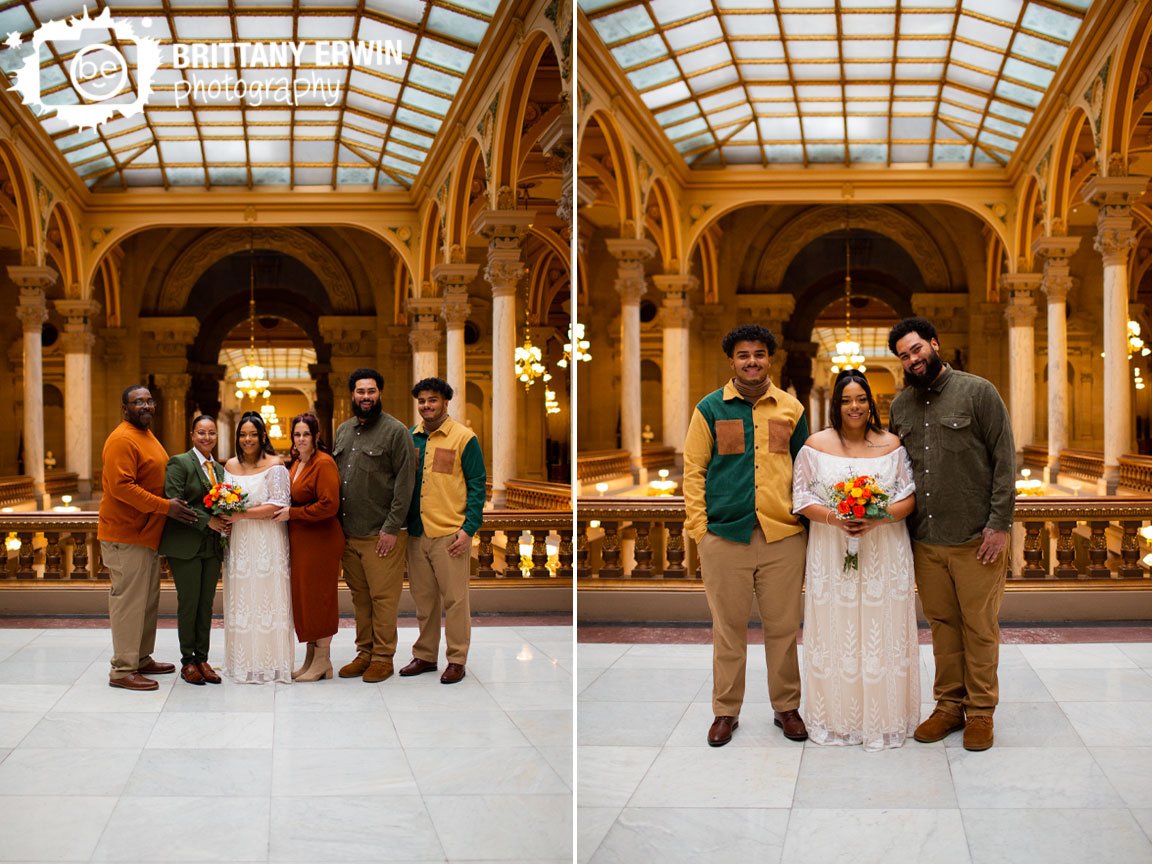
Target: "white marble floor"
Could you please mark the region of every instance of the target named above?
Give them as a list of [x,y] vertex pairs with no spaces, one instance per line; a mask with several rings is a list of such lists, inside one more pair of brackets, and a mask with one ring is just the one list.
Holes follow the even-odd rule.
[[[711,721],[711,647],[707,645],[583,644],[578,645],[578,861],[599,864],[610,862],[805,864],[921,864],[1082,864],[1083,860],[1125,864],[1152,863],[1152,644],[1002,645],[995,746],[982,754],[964,751],[959,732],[932,746],[909,741],[902,749],[880,753],[786,741],[772,724],[762,649],[751,647],[746,700],[732,743],[720,748],[707,747],[705,737]],[[922,700],[930,702],[932,659],[929,646],[921,646]]]
[[[572,861],[572,628],[565,626],[475,627],[466,680],[446,687],[432,674],[374,684],[336,678],[311,684],[190,686],[173,675],[158,676],[159,692],[135,693],[107,687],[110,635],[107,629],[0,629],[0,862],[86,861],[154,862]],[[178,661],[175,629],[159,630],[156,659]],[[332,653],[341,664],[354,656],[351,630],[341,629]],[[402,626],[397,660],[407,663],[416,628]],[[214,630],[214,661],[222,660],[223,635]]]

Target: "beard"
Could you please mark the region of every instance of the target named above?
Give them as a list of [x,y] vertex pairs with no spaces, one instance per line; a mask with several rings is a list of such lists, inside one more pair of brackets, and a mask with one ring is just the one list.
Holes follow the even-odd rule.
[[380,416],[382,412],[382,406],[379,400],[374,403],[371,408],[364,410],[357,401],[352,400],[352,410],[354,415],[361,420],[369,420],[374,419]]
[[918,375],[906,370],[904,375],[905,385],[920,388],[927,388],[933,383],[943,370],[943,363],[936,351],[932,351],[931,355],[927,360],[924,375]]

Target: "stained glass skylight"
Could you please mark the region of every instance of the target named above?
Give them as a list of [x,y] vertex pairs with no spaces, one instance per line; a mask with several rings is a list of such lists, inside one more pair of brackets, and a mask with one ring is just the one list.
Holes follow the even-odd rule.
[[[96,190],[126,186],[337,186],[408,187],[417,176],[499,4],[499,0],[164,0],[88,3],[86,20],[84,0],[9,0],[0,6],[0,68],[13,86],[31,69],[27,61],[38,49],[38,80],[9,98],[36,97],[29,107],[85,184]],[[131,104],[151,78],[151,90],[142,112],[123,117],[118,111],[92,128],[78,128],[72,106]],[[149,76],[149,38],[158,42],[158,69]],[[55,20],[71,29],[47,34],[42,28]],[[112,25],[93,26],[107,10]]]
[[852,163],[1007,164],[1081,25],[1092,0],[778,0],[580,0],[579,7],[671,142],[690,165]]

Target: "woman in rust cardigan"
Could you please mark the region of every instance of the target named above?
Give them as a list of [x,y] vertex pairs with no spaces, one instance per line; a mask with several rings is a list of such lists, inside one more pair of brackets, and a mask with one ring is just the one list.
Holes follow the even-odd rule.
[[297,681],[314,681],[331,677],[330,644],[338,628],[338,584],[345,541],[338,515],[340,503],[340,485],[338,469],[319,433],[318,419],[312,413],[304,413],[293,418],[291,460],[289,466],[291,481],[291,506],[281,509],[274,519],[289,522],[292,610],[298,641],[307,642],[307,653],[303,665],[291,675]]

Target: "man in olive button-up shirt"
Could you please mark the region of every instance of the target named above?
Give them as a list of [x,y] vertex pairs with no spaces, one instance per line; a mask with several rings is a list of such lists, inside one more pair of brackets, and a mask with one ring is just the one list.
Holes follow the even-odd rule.
[[992,747],[992,715],[998,700],[999,613],[1008,563],[1008,544],[1014,506],[1015,447],[1007,408],[991,383],[979,377],[955,370],[940,360],[936,328],[924,318],[909,318],[899,323],[889,334],[889,348],[901,359],[908,385],[892,403],[890,427],[902,440],[912,461],[918,504],[908,522],[913,540],[916,586],[932,630],[936,672],[934,685],[935,711],[914,733],[919,742],[937,741],[964,727],[964,746],[971,751]]

